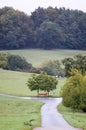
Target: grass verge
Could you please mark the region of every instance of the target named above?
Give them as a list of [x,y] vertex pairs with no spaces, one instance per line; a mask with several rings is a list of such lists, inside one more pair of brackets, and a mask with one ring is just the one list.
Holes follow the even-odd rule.
[[[27,100],[19,99],[15,99],[4,97],[0,97],[0,130],[31,130],[35,127],[40,126],[41,123],[40,118],[41,117],[40,113],[40,109],[43,103],[39,102],[35,100]],[[32,121],[30,124],[31,119]]]
[[62,105],[64,104],[60,104],[58,107],[59,112],[63,115],[64,119],[71,125],[77,128],[83,128],[81,129],[86,130],[86,113],[84,113],[80,111],[74,111],[70,108],[68,108],[64,106]]

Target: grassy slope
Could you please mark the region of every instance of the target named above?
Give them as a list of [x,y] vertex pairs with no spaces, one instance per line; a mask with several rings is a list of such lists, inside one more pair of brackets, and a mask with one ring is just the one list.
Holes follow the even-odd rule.
[[65,107],[61,104],[58,106],[58,108],[60,112],[61,113],[63,113],[61,114],[65,117],[64,118],[68,123],[77,128],[83,128],[83,130],[86,130],[86,113],[80,112],[74,112],[72,109]]
[[28,62],[33,64],[33,66],[38,66],[45,61],[49,60],[49,59],[53,60],[57,60],[57,59],[61,61],[63,59],[66,57],[71,57],[75,55],[80,54],[86,55],[86,51],[72,50],[45,50],[31,49],[28,49],[24,50],[14,50],[0,51],[1,52],[7,52],[13,54],[19,55],[23,57],[25,57]]
[[[29,73],[20,72],[10,71],[0,69],[0,93],[10,94],[12,95],[27,96],[37,96],[37,92],[35,91],[30,91],[27,86],[26,83],[28,80],[28,78],[32,75]],[[60,95],[60,90],[64,83],[66,79],[59,79],[59,84],[57,85],[57,89],[50,93],[51,95],[58,96]]]
[[[12,71],[8,71],[0,69],[0,93],[12,94],[13,95],[27,96],[31,93],[28,88],[26,84],[27,81],[31,74],[27,73],[18,72]],[[32,93],[33,95],[33,92]]]
[[[32,128],[36,127],[41,125],[40,112],[39,113],[42,104],[44,103],[42,103],[37,101],[29,100],[15,99],[4,97],[0,97],[0,130],[32,130]],[[32,121],[32,126],[26,125],[25,126],[24,121],[25,123],[30,121],[30,120],[34,119],[33,123]]]

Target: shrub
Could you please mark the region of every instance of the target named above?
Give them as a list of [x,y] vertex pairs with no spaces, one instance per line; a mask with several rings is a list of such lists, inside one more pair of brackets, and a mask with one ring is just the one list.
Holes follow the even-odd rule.
[[9,55],[7,56],[8,64],[6,68],[7,69],[17,71],[31,71],[33,69],[32,64],[28,63],[25,59],[26,58],[23,58],[17,55]]
[[64,105],[68,107],[70,107],[76,109],[80,109],[86,112],[86,75],[83,76],[83,75],[77,72],[74,76],[72,76],[69,78],[68,79],[62,90],[63,102]]

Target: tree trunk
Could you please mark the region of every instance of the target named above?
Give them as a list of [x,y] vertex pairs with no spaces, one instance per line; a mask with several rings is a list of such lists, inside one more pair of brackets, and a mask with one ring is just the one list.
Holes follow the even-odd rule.
[[48,95],[49,97],[49,93],[48,91]]
[[39,96],[39,88],[37,91],[37,96]]

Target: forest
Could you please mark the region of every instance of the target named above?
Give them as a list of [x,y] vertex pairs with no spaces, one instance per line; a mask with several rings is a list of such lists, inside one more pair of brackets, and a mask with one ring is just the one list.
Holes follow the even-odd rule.
[[3,7],[5,8],[0,8],[0,50],[5,49],[20,49],[31,48],[50,49],[73,49],[86,50],[86,13],[78,10],[72,10],[63,8],[59,8],[55,7],[55,8],[50,7],[46,8],[39,7],[29,15],[25,14],[25,13],[18,10],[16,10],[11,7]]

